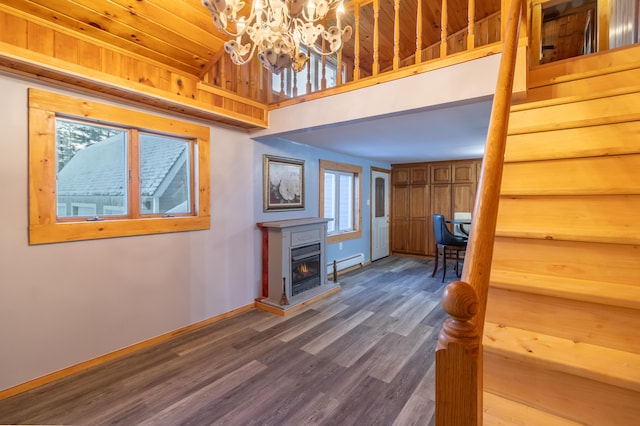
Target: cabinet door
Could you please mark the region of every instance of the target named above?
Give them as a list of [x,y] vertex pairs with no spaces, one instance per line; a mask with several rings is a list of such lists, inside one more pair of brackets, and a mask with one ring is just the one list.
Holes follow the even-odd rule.
[[430,231],[427,249],[429,255],[435,255],[435,239],[433,233],[433,225],[432,214],[441,214],[445,216],[445,219],[449,219],[452,217],[451,206],[451,185],[447,184],[439,184],[437,185],[431,185],[431,196],[430,217],[428,218],[427,225]]
[[409,215],[411,219],[423,219],[428,216],[428,188],[425,184],[425,186],[411,186],[409,192],[410,190],[410,210]]
[[415,254],[426,255],[429,236],[429,230],[427,226],[429,213],[429,187],[425,185],[413,185],[410,190],[410,214],[409,237],[409,252]]
[[413,254],[426,255],[427,253],[427,244],[428,238],[426,225],[428,221],[425,219],[412,219],[410,223],[409,230],[409,241],[408,252]]
[[403,185],[395,185],[392,187],[391,202],[391,211],[392,215],[391,228],[391,248],[392,252],[397,252],[406,253],[408,249],[409,230],[410,196],[410,191],[409,186]]
[[391,238],[391,252],[407,253],[409,249],[409,220],[405,219],[392,219]]
[[395,219],[408,219],[410,214],[409,204],[410,194],[409,186],[401,186],[394,186],[392,189],[392,214]]
[[392,184],[396,185],[399,184],[408,184],[410,176],[410,169],[406,167],[393,167],[392,172]]
[[470,161],[468,162],[461,162],[452,164],[452,183],[476,183],[476,165],[474,161]]
[[451,163],[434,163],[430,165],[431,175],[431,184],[451,183]]
[[475,202],[476,188],[476,183],[457,183],[452,185],[452,212],[473,212]]
[[429,169],[427,164],[423,164],[425,165],[411,167],[411,183],[414,184],[425,185],[429,183]]

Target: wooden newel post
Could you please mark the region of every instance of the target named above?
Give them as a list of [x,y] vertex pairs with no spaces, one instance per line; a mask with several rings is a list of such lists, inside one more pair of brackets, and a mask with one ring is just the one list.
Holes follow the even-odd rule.
[[436,426],[474,426],[482,424],[482,354],[478,330],[472,319],[478,311],[478,298],[473,288],[467,282],[456,281],[446,285],[442,298],[442,305],[444,309],[450,316],[444,323],[439,335],[436,353]]

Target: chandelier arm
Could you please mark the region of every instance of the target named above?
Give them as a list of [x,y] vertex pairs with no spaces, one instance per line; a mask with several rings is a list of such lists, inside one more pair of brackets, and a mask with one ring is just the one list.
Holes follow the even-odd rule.
[[257,47],[258,46],[254,43],[253,43],[249,54],[247,54],[245,58],[240,58],[237,56],[235,56],[241,60],[234,61],[232,57],[232,62],[237,65],[241,66],[246,64],[250,61],[254,54]]

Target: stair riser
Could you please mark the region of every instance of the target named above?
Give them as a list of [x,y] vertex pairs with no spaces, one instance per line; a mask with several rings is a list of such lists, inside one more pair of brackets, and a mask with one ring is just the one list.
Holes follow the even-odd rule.
[[640,257],[640,246],[611,244],[589,243],[568,241],[536,240],[502,237],[495,240],[492,269],[511,271],[524,274],[531,273],[556,277],[568,277],[579,280],[600,281],[604,286],[608,282],[633,286],[640,286],[637,269],[638,261]]
[[484,358],[484,390],[551,413],[588,425],[614,425],[618,426],[635,425],[640,417],[640,393],[571,375],[542,368],[534,363],[511,360],[485,351]]
[[489,291],[486,320],[508,326],[564,338],[572,340],[640,354],[640,311],[632,309],[526,293],[492,287]]
[[501,236],[513,236],[529,238],[624,244],[640,244],[640,235],[637,231],[638,225],[636,212],[640,211],[640,195],[621,195],[595,196],[563,196],[501,197],[499,206],[496,235]]
[[562,103],[514,111],[510,114],[509,123],[509,134],[521,133],[545,129],[549,130],[590,125],[628,121],[636,121],[640,119],[640,91],[618,95],[566,103]]
[[587,78],[582,78],[575,80],[565,81],[560,83],[534,88],[527,91],[527,101],[534,101],[552,98],[575,96],[580,96],[589,93],[616,89],[629,83],[635,81],[640,81],[640,68],[631,68],[611,74],[607,74],[591,76]]
[[628,122],[596,126],[558,130],[512,135],[508,137],[505,156],[505,162],[520,161],[529,161],[562,158],[570,158],[640,153],[640,121]]
[[[593,73],[600,69],[606,72],[609,67],[628,67],[640,62],[640,45],[632,45],[621,49],[609,50],[604,52],[577,57],[567,61],[552,62],[541,66],[532,67],[529,74],[529,87],[535,87],[562,79],[566,79],[566,76],[573,76],[580,75],[584,73]],[[629,84],[628,80],[625,84]]]
[[[611,195],[640,194],[640,180],[637,175],[640,168],[640,153],[629,155],[594,157],[569,159],[508,163],[504,166],[501,190],[501,195]],[[640,134],[637,144],[640,152]]]

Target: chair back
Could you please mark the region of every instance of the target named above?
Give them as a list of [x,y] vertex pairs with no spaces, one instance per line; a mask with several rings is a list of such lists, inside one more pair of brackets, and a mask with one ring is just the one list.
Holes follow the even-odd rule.
[[446,225],[444,216],[440,214],[434,214],[433,217],[434,235],[436,243],[441,245],[460,246],[467,246],[467,239],[453,235],[449,230]]

